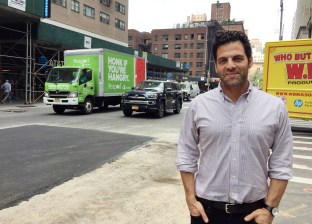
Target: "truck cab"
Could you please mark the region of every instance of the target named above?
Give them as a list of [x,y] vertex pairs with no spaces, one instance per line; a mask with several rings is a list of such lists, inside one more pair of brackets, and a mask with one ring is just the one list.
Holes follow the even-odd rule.
[[94,82],[92,78],[92,70],[87,68],[69,67],[55,67],[50,70],[45,83],[45,91],[43,99],[44,103],[53,106],[53,109],[56,113],[61,114],[67,109],[77,109],[81,110],[83,114],[91,113],[93,109],[94,103],[92,99],[94,95]]

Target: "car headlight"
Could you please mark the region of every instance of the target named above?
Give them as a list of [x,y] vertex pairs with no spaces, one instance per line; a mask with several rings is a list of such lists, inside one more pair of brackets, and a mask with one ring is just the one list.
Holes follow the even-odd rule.
[[77,96],[77,92],[71,92],[68,94],[68,98],[76,98]]
[[157,94],[153,93],[147,93],[146,96],[147,98],[152,99],[157,99]]
[[127,97],[129,94],[126,92],[122,94],[122,97]]
[[44,92],[44,97],[49,97],[49,92]]

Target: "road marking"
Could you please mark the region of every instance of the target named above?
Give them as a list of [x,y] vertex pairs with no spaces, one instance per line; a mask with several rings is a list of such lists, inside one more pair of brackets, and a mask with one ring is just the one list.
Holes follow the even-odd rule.
[[311,184],[312,186],[312,179],[310,178],[296,177],[292,177],[294,178],[290,179],[290,183],[291,182],[306,184]]
[[304,147],[293,147],[294,150],[301,150],[308,151],[312,151],[312,148]]
[[293,155],[294,159],[295,158],[303,159],[312,160],[312,156],[296,155]]
[[298,141],[293,141],[293,143],[303,144],[308,145],[312,145],[312,142]]
[[312,168],[305,165],[295,164],[293,164],[293,168],[298,169],[311,170],[312,170]]
[[292,138],[297,139],[312,139],[312,137],[302,136],[295,136]]

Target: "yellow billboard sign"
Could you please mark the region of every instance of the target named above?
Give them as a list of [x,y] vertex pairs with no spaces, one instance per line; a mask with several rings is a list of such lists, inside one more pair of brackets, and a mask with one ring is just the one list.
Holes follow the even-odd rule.
[[289,116],[295,118],[312,119],[312,39],[304,39],[299,40],[284,41],[272,42],[267,42],[265,46],[263,88],[264,91],[281,98],[286,104],[289,112]]

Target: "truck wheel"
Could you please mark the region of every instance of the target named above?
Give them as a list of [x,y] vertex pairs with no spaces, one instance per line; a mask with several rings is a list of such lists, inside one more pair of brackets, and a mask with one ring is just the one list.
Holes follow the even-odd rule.
[[176,103],[175,107],[176,106],[177,107],[173,110],[174,114],[179,114],[181,110],[181,104],[180,100],[177,100]]
[[156,113],[156,117],[158,118],[162,118],[164,116],[165,112],[165,106],[164,102],[160,102],[158,109]]
[[130,117],[133,113],[133,111],[132,110],[124,109],[123,108],[123,112],[126,117]]
[[85,101],[83,106],[81,110],[82,114],[87,114],[92,113],[93,109],[93,101],[89,98],[88,97]]
[[63,106],[57,105],[53,105],[53,109],[55,113],[59,114],[63,114],[65,110],[65,107]]

